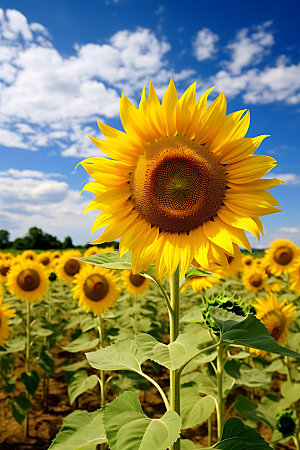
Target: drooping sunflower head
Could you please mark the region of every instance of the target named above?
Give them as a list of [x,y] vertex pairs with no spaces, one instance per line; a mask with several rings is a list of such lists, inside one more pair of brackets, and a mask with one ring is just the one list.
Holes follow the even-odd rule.
[[278,180],[260,180],[274,166],[275,160],[270,157],[253,154],[265,137],[244,138],[249,126],[249,113],[244,110],[226,115],[226,99],[222,92],[207,108],[207,98],[211,88],[196,101],[196,84],[191,85],[179,99],[172,79],[160,103],[151,82],[147,98],[144,89],[138,109],[122,95],[120,112],[124,133],[99,122],[99,127],[108,140],[91,139],[109,158],[90,158],[80,163],[95,180],[83,188],[96,194],[96,199],[84,210],[103,210],[92,227],[92,232],[102,227],[107,227],[102,236],[92,243],[102,243],[120,238],[120,255],[132,250],[132,269],[135,274],[147,268],[151,263],[156,262],[156,271],[159,278],[166,274],[171,276],[180,263],[182,277],[193,259],[206,269],[213,263],[228,265],[227,257],[233,257],[240,244],[252,251],[244,230],[250,231],[259,238],[259,233],[263,231],[259,216],[277,212],[278,202],[267,190],[282,183]]
[[133,295],[140,295],[147,291],[149,287],[150,281],[150,280],[139,274],[133,274],[132,271],[123,270],[122,273],[121,278],[124,286],[129,293]]
[[11,305],[3,305],[2,303],[2,299],[0,299],[0,346],[4,346],[4,341],[8,338],[10,329],[8,326],[8,319],[15,316],[15,310],[11,309]]
[[269,267],[270,272],[275,275],[278,276],[293,269],[295,265],[297,260],[300,256],[300,249],[294,243],[289,240],[285,239],[277,239],[271,244],[269,249],[267,249],[265,253],[264,264]]
[[[269,293],[266,299],[257,298],[253,306],[255,307],[256,312],[256,316],[266,327],[273,338],[277,341],[279,345],[282,345],[287,336],[290,324],[296,319],[293,317],[296,311],[296,306],[292,304],[286,304],[286,300],[279,302],[277,298],[273,293]],[[254,353],[259,354],[263,354],[267,353],[259,350],[251,349]]]
[[211,307],[218,307],[227,311],[233,313],[237,315],[246,317],[250,310],[248,305],[242,303],[238,300],[233,297],[219,296],[215,298],[207,301],[206,309],[203,311],[203,315],[206,325],[216,334],[220,334],[220,330],[214,319],[211,317],[209,309]]
[[285,438],[294,435],[295,432],[297,427],[297,422],[292,410],[285,410],[278,413],[277,412],[276,419],[276,427],[282,434],[284,439]]
[[81,305],[85,312],[93,311],[94,315],[99,315],[113,307],[120,294],[121,290],[117,284],[118,278],[113,271],[96,266],[86,264],[78,274],[74,278],[74,283],[75,285],[72,290],[74,293],[74,298],[79,300],[79,307]]
[[73,258],[67,254],[66,255],[61,257],[58,262],[57,266],[55,268],[58,277],[68,283],[72,283],[74,279],[74,276],[78,274],[81,269],[82,265],[82,263],[78,260]]
[[15,295],[19,298],[31,302],[42,300],[42,297],[46,294],[48,286],[48,273],[43,265],[34,260],[28,259],[23,259],[13,266],[12,266],[7,276],[7,286],[11,294]]
[[247,289],[251,291],[256,293],[257,292],[265,289],[266,287],[266,282],[268,278],[264,270],[259,269],[261,268],[254,267],[244,271],[242,278],[243,283],[246,288]]

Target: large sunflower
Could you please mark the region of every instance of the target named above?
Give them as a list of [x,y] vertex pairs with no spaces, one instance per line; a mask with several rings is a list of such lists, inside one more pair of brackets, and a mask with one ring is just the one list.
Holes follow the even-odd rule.
[[140,295],[144,293],[144,292],[148,290],[150,282],[150,279],[148,279],[141,275],[137,274],[133,274],[132,271],[123,270],[122,273],[121,277],[124,286],[129,293],[133,295]]
[[[282,345],[287,336],[291,322],[296,319],[292,317],[296,311],[296,307],[292,304],[287,305],[285,299],[281,302],[279,302],[274,294],[270,293],[266,299],[261,299],[257,298],[254,306],[256,310],[256,316],[266,327],[273,338],[277,341],[279,345]],[[253,349],[253,352],[257,354],[263,354],[267,353],[257,350]]]
[[265,251],[264,264],[269,270],[274,275],[278,276],[285,272],[288,272],[294,268],[296,263],[297,259],[300,255],[300,249],[294,243],[287,239],[276,239],[270,246],[270,248]]
[[121,290],[117,284],[118,278],[113,271],[96,266],[86,264],[75,277],[74,280],[75,285],[72,290],[74,293],[74,298],[79,300],[79,306],[82,306],[85,312],[93,311],[94,315],[99,315],[115,305],[115,303],[120,294]]
[[36,301],[40,301],[47,291],[48,285],[48,273],[42,264],[30,259],[23,259],[13,266],[11,268],[7,276],[7,286],[11,294],[16,296],[21,299],[31,302]]
[[226,99],[222,92],[207,109],[207,97],[212,89],[208,90],[195,102],[196,83],[192,84],[179,99],[172,79],[160,103],[151,82],[147,99],[144,88],[138,109],[122,94],[120,114],[125,133],[98,122],[101,131],[108,140],[90,138],[110,159],[95,157],[84,160],[81,164],[95,180],[83,187],[97,196],[84,210],[102,210],[92,228],[92,232],[106,226],[106,230],[93,244],[114,240],[120,237],[120,256],[132,250],[132,269],[135,274],[147,268],[152,262],[156,262],[157,277],[161,278],[165,274],[172,275],[180,263],[182,276],[194,258],[203,267],[209,268],[209,260],[226,265],[226,255],[234,256],[234,246],[241,245],[252,251],[244,230],[248,230],[258,237],[263,230],[259,216],[277,212],[278,202],[267,190],[282,183],[275,179],[259,179],[274,167],[275,161],[272,157],[253,154],[265,137],[244,138],[249,126],[249,111],[243,110],[226,115]]
[[10,310],[11,306],[9,305],[3,305],[2,302],[2,298],[0,298],[0,346],[4,346],[4,340],[8,338],[9,332],[9,328],[7,323],[7,319],[8,319],[15,316],[15,310],[11,309]]

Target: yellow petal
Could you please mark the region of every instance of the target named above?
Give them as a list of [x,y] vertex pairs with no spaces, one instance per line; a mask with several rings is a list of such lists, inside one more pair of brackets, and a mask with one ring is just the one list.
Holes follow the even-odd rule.
[[230,234],[218,217],[214,217],[214,221],[209,220],[209,221],[203,223],[203,230],[206,237],[212,242],[223,249],[231,255],[233,255],[233,249],[231,236]]

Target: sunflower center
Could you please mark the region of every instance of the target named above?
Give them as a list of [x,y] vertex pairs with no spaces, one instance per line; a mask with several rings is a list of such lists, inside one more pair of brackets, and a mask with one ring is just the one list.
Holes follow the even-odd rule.
[[222,203],[226,189],[225,168],[217,160],[204,144],[200,144],[183,137],[166,137],[148,146],[144,154],[139,159],[135,170],[131,176],[130,185],[132,193],[131,197],[136,209],[147,222],[153,226],[157,226],[162,231],[173,233],[186,233],[197,228],[205,222],[215,216]]
[[258,274],[254,274],[250,276],[249,281],[252,286],[256,287],[260,287],[262,285],[263,281],[262,277]]
[[133,275],[131,271],[130,276],[130,282],[136,287],[140,287],[145,281],[145,277],[142,276],[138,274]]
[[10,267],[5,265],[1,265],[0,267],[0,271],[1,275],[6,276],[8,272]]
[[293,252],[293,251],[290,247],[284,246],[283,247],[279,247],[275,252],[274,256],[274,260],[279,264],[281,265],[285,265],[289,264],[292,260],[294,255]]
[[43,265],[47,266],[50,262],[50,261],[49,257],[45,256],[43,257],[42,257],[40,261]]
[[40,284],[40,277],[38,273],[38,272],[33,269],[23,269],[19,274],[17,278],[17,283],[20,288],[25,291],[32,291],[38,288]]
[[70,259],[65,263],[64,268],[65,273],[70,276],[73,276],[78,273],[80,269],[80,265],[79,262],[73,259]]
[[83,289],[86,296],[91,300],[97,302],[102,300],[107,294],[109,290],[109,286],[108,282],[105,277],[99,274],[93,274],[88,277],[85,282],[84,285]]

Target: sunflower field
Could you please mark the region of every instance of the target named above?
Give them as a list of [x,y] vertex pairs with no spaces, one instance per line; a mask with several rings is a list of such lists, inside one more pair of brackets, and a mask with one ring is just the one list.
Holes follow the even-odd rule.
[[172,79],[160,103],[151,83],[147,98],[144,89],[137,109],[122,95],[120,114],[124,132],[99,123],[100,130],[108,140],[91,139],[108,157],[93,157],[79,163],[93,179],[84,188],[96,196],[85,209],[101,211],[92,227],[92,232],[104,227],[104,231],[84,254],[77,250],[37,252],[29,250],[19,254],[0,253],[0,415],[2,448],[32,448],[62,450],[94,449],[127,450],[219,450],[300,449],[300,330],[299,307],[300,283],[300,248],[288,239],[276,239],[266,251],[252,252],[245,230],[259,239],[264,230],[260,217],[278,212],[279,202],[267,191],[283,182],[264,177],[275,165],[275,158],[253,154],[266,136],[244,138],[249,126],[249,113],[244,110],[226,115],[226,100],[223,92],[207,107],[208,90],[196,101],[196,87],[193,83],[179,99]]

